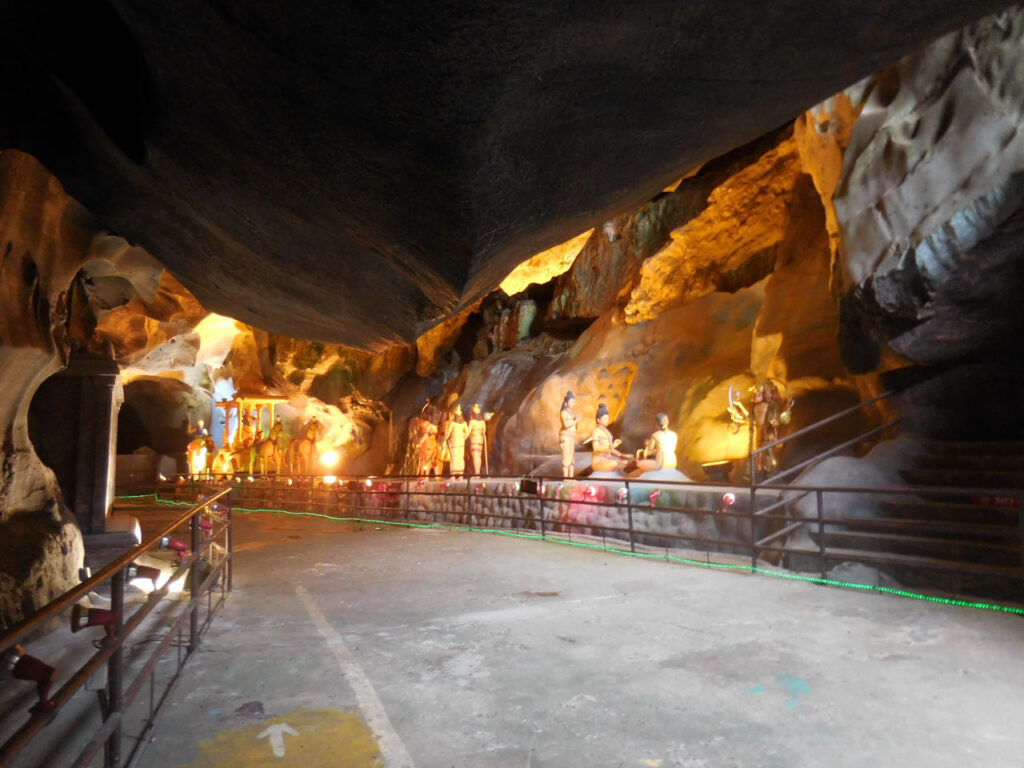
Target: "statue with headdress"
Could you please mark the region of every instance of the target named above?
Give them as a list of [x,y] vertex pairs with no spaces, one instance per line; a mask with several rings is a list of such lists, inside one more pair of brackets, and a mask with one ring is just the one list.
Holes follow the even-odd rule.
[[658,428],[645,442],[644,447],[637,452],[637,468],[643,472],[664,469],[673,469],[677,467],[676,451],[678,437],[674,431],[668,429],[668,415],[664,413],[658,413],[656,423]]
[[624,469],[629,462],[629,457],[618,450],[621,440],[614,438],[609,428],[610,414],[606,404],[602,401],[597,408],[595,430],[588,440],[591,444],[592,450],[591,466],[593,471],[619,471]]
[[483,412],[479,403],[474,403],[471,409],[471,415],[468,424],[469,431],[468,435],[470,456],[473,467],[473,474],[479,476],[483,467],[485,473],[489,473],[487,454],[487,422],[493,416],[493,412]]
[[465,467],[465,452],[466,442],[469,435],[469,427],[462,413],[461,405],[456,404],[446,424],[444,434],[443,443],[450,462],[450,475],[457,477],[462,477]]
[[565,396],[560,412],[559,444],[561,453],[563,477],[571,478],[574,474],[575,449],[576,441],[576,429],[581,417],[575,410],[575,400],[573,391],[568,391]]

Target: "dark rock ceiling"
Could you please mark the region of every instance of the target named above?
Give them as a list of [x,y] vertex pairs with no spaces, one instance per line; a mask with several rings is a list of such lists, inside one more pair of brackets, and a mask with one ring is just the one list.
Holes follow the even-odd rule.
[[688,169],[792,119],[798,112],[940,35],[1004,6],[1005,2],[859,0],[751,2],[608,2],[601,0],[559,5],[488,0],[426,4],[201,0],[8,1],[0,12],[0,148],[21,148],[42,160],[77,198],[119,233],[146,247],[170,268],[207,307],[279,333],[370,347],[411,339],[445,315],[491,289],[521,260],[635,205]]

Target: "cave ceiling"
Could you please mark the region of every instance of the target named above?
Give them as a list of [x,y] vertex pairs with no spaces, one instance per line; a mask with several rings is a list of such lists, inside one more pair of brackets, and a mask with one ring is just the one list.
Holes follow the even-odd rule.
[[699,163],[766,133],[821,100],[940,35],[1005,6],[1005,2],[838,0],[826,6],[806,0],[778,2],[590,2],[550,6],[489,0],[424,4],[199,0],[75,2],[9,0],[0,14],[1,148],[19,148],[39,158],[77,199],[116,232],[152,252],[207,308],[282,334],[373,348],[407,341],[498,285],[516,264],[641,202]]

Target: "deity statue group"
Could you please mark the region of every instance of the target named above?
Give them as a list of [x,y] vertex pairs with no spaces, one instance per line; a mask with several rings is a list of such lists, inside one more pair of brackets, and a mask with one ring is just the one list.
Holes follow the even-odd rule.
[[[632,456],[619,451],[621,440],[614,438],[609,428],[610,414],[606,402],[598,405],[594,432],[583,443],[590,443],[592,451],[590,471],[614,471],[636,474],[662,469],[674,469],[676,465],[676,448],[678,441],[676,433],[668,429],[668,415],[663,413],[658,414],[656,422],[658,429],[645,441],[644,446]],[[575,473],[576,430],[581,417],[575,410],[575,394],[570,391],[565,396],[559,416],[560,423],[559,438],[563,477],[572,478]]]
[[415,450],[417,461],[416,474],[426,476],[431,474],[442,475],[445,463],[449,465],[449,475],[462,478],[466,471],[467,443],[469,459],[472,465],[472,474],[478,476],[489,472],[487,452],[487,422],[493,417],[493,413],[483,411],[479,403],[473,403],[468,422],[463,413],[461,404],[456,404],[439,426],[439,414],[436,408],[428,401],[422,410],[414,428],[412,439],[416,439]]
[[[460,404],[456,404],[444,415],[428,400],[417,418],[412,420],[409,433],[410,457],[404,471],[422,476],[443,476],[463,477],[467,472],[467,457],[470,464],[469,473],[477,476],[489,474],[487,451],[487,424],[494,414],[483,411],[479,403],[473,403],[468,421]],[[581,443],[591,448],[590,466],[579,474],[594,472],[618,472],[634,476],[661,469],[676,469],[678,436],[670,427],[667,413],[657,413],[653,431],[640,448],[631,454],[620,450],[621,440],[615,438],[610,429],[611,415],[606,403],[602,402],[597,407],[594,431]],[[752,429],[755,448],[769,445],[778,439],[780,426],[789,423],[794,401],[784,383],[766,379],[750,389],[750,408],[730,389],[728,411],[735,428],[746,423]],[[576,474],[577,431],[582,419],[576,408],[575,394],[570,391],[565,394],[558,416],[558,439],[562,477],[571,478]],[[776,469],[779,459],[772,448],[757,455],[757,470],[766,472]]]
[[254,474],[281,474],[285,469],[292,474],[307,474],[315,471],[318,458],[317,443],[323,436],[323,427],[314,417],[301,431],[299,437],[289,438],[285,435],[284,426],[280,418],[276,419],[265,438],[256,411],[243,408],[240,412],[238,430],[231,444],[219,449],[205,427],[203,420],[199,420],[197,429],[190,434],[191,439],[186,449],[189,472],[194,476],[211,475],[230,475],[242,471]]

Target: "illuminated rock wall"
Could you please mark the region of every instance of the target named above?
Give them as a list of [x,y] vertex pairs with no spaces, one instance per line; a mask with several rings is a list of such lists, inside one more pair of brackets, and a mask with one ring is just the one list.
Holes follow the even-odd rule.
[[27,418],[31,399],[42,382],[62,366],[70,350],[72,281],[87,259],[96,224],[89,215],[71,199],[37,161],[18,152],[0,152],[0,375],[0,603],[0,626],[12,623],[76,583],[83,558],[82,537],[66,507],[53,472],[40,462],[29,439]]

